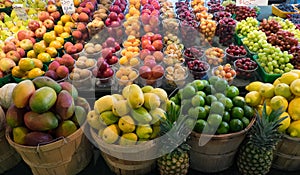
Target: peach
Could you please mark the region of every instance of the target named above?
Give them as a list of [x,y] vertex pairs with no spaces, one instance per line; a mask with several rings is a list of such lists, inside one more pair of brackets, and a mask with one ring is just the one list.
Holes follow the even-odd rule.
[[77,30],[81,31],[82,33],[86,33],[87,31],[87,29],[85,24],[81,22],[80,21],[77,25]]
[[89,22],[89,17],[86,13],[82,12],[81,14],[80,12],[78,19],[80,20],[78,21],[85,22]]
[[64,45],[64,47],[65,51],[68,47],[73,46],[73,43],[69,42],[66,42]]
[[77,43],[73,46],[75,46],[77,50],[77,52],[81,52],[83,49],[83,44],[81,43]]
[[56,71],[56,70],[60,65],[61,64],[57,61],[55,60],[49,64],[48,70]]
[[69,70],[66,66],[62,65],[60,66],[56,69],[57,76],[60,78],[64,78],[68,76],[69,72]]
[[78,30],[76,30],[72,32],[72,36],[73,36],[75,40],[81,40],[82,38],[82,32]]

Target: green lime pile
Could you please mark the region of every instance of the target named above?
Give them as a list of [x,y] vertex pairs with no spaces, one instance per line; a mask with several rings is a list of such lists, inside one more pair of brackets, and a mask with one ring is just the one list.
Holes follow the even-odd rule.
[[239,95],[239,90],[237,87],[228,85],[227,81],[216,76],[211,76],[208,81],[206,80],[195,80],[187,85],[183,88],[179,90],[177,94],[170,99],[172,101],[177,105],[181,105],[181,113],[193,117],[197,118],[194,130],[199,133],[218,134],[224,134],[241,131],[248,126],[251,120],[254,115],[254,111],[252,107],[248,106],[245,102],[245,98]]

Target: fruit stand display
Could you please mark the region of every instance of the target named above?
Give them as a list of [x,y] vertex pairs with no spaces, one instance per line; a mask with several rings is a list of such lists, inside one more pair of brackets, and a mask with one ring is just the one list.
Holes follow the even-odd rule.
[[[280,4],[271,6],[274,16],[258,21],[259,7],[237,6],[233,0],[196,0],[175,2],[166,0],[76,0],[66,1],[54,0],[42,1],[38,0],[16,1],[5,0],[0,2],[0,147],[5,157],[0,159],[0,173],[5,172],[19,162],[20,156],[31,169],[33,174],[77,174],[89,164],[92,156],[92,144],[96,147],[113,173],[124,175],[153,173],[157,169],[160,174],[187,174],[189,169],[207,173],[216,173],[236,166],[241,173],[250,174],[254,171],[259,174],[267,174],[271,167],[286,171],[298,171],[300,164],[300,122],[298,104],[300,95],[299,46],[300,34],[298,5]],[[70,3],[75,8],[66,8],[66,3]],[[260,168],[256,165],[255,161],[260,161]]]

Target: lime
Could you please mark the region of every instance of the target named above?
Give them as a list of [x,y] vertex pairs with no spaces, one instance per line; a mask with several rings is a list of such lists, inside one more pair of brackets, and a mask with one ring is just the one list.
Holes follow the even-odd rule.
[[210,106],[209,105],[205,105],[204,107],[206,111],[207,114],[211,113],[210,112]]
[[244,117],[241,119],[241,120],[243,124],[244,127],[247,127],[249,125],[250,121],[248,118]]
[[217,128],[217,133],[220,134],[227,134],[229,132],[230,128],[228,123],[223,121],[222,121],[218,129]]
[[244,109],[244,113],[245,117],[248,117],[246,118],[250,119],[254,116],[255,112],[252,107],[248,106],[249,105],[245,105],[243,109]]
[[207,123],[211,126],[213,126],[218,127],[222,121],[222,116],[221,116],[217,114],[210,114],[207,119]]
[[225,111],[222,118],[224,118],[222,120],[226,122],[230,122],[230,117],[231,119],[230,114],[228,111]]
[[230,111],[232,109],[233,105],[232,100],[230,98],[224,97],[218,100],[225,106],[225,110],[227,111]]
[[242,130],[244,126],[243,127],[243,122],[241,120],[237,119],[232,119],[229,124],[230,128],[232,132],[237,132]]
[[182,98],[184,99],[188,99],[193,97],[196,93],[196,91],[194,87],[189,85],[188,85],[184,87],[182,93]]
[[205,99],[207,105],[211,105],[212,102],[217,101],[217,98],[213,95],[207,95]]
[[202,80],[194,80],[192,83],[192,84],[196,90],[200,91],[204,89],[205,86]]
[[217,76],[211,76],[208,81],[209,81],[210,85],[213,85],[214,86],[217,81],[221,79]]
[[221,79],[217,80],[214,84],[214,87],[217,92],[223,92],[224,93],[228,86],[228,84],[227,80],[223,79]]
[[225,111],[225,107],[224,106],[221,102],[217,101],[216,101],[211,104],[210,113],[212,114],[216,114],[223,115],[224,111]]
[[235,119],[242,119],[244,116],[244,110],[240,107],[233,107],[231,113],[231,117]]
[[207,95],[211,94],[215,94],[216,92],[215,87],[214,89],[213,85],[210,85],[206,86],[203,90]]
[[227,97],[231,98],[231,99],[239,95],[239,89],[235,86],[229,86],[228,88],[227,86],[226,92],[225,92]]
[[190,108],[188,111],[188,116],[196,119],[198,118],[198,110],[195,108]]
[[200,106],[198,106],[199,107],[196,107],[197,112],[198,110],[198,119],[206,119],[208,114],[205,108]]
[[194,107],[199,106],[204,106],[205,104],[205,100],[202,96],[198,95],[195,95],[192,99],[192,104]]
[[177,94],[175,95],[179,98],[178,99],[182,100],[182,95],[183,89],[179,89]]
[[206,126],[207,126],[207,122],[205,120],[201,119],[199,119],[198,121],[197,119],[194,129],[195,132],[201,133]]
[[205,98],[206,96],[206,94],[202,91],[198,91],[196,94],[201,96]]
[[219,100],[224,97],[227,97],[222,93],[217,93],[213,95]]
[[204,87],[208,86],[209,84],[210,83],[206,80],[201,80],[204,85]]
[[244,97],[238,96],[237,96],[233,98],[232,101],[234,106],[240,107],[244,107],[244,106],[246,103]]

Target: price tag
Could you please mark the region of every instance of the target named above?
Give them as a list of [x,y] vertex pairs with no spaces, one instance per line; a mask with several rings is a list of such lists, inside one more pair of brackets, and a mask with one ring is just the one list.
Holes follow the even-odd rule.
[[236,5],[239,6],[267,6],[268,4],[268,0],[236,0]]
[[23,4],[14,4],[13,7],[14,11],[15,10],[17,17],[21,20],[27,20],[28,18],[28,16],[24,7],[23,8]]
[[75,8],[73,0],[61,0],[62,8],[62,9],[64,13],[64,14],[68,14],[70,15],[74,13],[75,13]]

